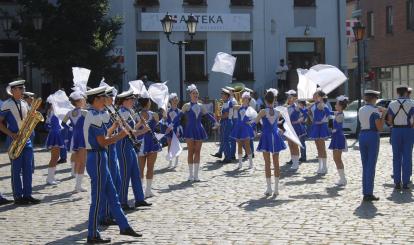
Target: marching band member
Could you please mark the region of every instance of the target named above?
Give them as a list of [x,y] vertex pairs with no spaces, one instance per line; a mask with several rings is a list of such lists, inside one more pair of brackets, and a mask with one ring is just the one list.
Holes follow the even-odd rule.
[[[140,123],[148,126],[151,130],[139,137],[143,139],[140,150],[139,154],[140,176],[141,180],[146,177],[145,193],[144,194],[146,199],[155,195],[151,191],[152,186],[154,171],[154,167],[157,157],[158,152],[162,151],[162,147],[160,143],[156,137],[154,133],[156,127],[159,122],[159,115],[150,111],[151,103],[150,98],[139,98],[138,101],[142,109],[142,110],[139,114]],[[145,166],[147,169],[146,174],[144,174]],[[142,125],[139,129],[143,129]]]
[[227,88],[222,88],[221,96],[223,103],[221,112],[220,127],[220,147],[224,153],[224,159],[219,162],[222,163],[231,163],[232,155],[232,145],[231,145],[234,138],[230,138],[230,135],[232,131],[233,127],[233,122],[231,118],[229,118],[230,116],[230,111],[231,109],[233,114],[234,112],[233,108],[233,104],[230,100],[230,90],[226,89]]
[[337,168],[340,179],[336,184],[339,186],[344,186],[348,183],[345,176],[344,165],[342,159],[342,152],[347,152],[347,144],[343,129],[344,114],[343,111],[347,108],[348,98],[344,96],[337,97],[337,101],[335,106],[336,112],[334,113],[335,117],[333,123],[332,137],[330,144],[328,148],[333,150],[333,158]]
[[[25,91],[24,80],[10,82],[6,92],[12,97],[7,100],[1,105],[0,118],[0,131],[1,131],[8,136],[6,143],[7,147],[17,136],[17,134],[29,110],[27,103],[22,100],[24,89]],[[34,159],[32,143],[30,139],[29,139],[26,144],[24,149],[19,157],[11,161],[11,177],[14,203],[18,205],[35,204],[41,203],[39,202],[41,201],[32,197],[32,173],[33,159]]]
[[[230,94],[230,98],[229,98],[231,106],[228,117],[231,121],[232,119],[232,126],[233,126],[237,123],[237,119],[238,115],[235,112],[233,108],[234,106],[238,105],[239,102],[235,99],[234,94],[235,88],[228,86],[227,86],[224,88],[228,90]],[[236,148],[236,141],[232,138],[230,138],[230,147],[231,145],[230,152],[230,160],[235,160]]]
[[359,135],[359,146],[362,164],[362,175],[363,197],[363,201],[376,201],[380,199],[373,195],[375,172],[376,165],[379,149],[380,138],[379,133],[383,128],[384,123],[385,111],[381,108],[375,106],[377,100],[380,92],[372,90],[365,90],[364,95],[365,105],[361,107],[358,113],[358,116],[361,127],[361,131]]
[[301,162],[305,162],[307,161],[306,150],[306,145],[307,131],[307,127],[306,123],[308,118],[308,111],[306,107],[306,100],[304,99],[298,99],[298,106],[302,116],[303,120],[300,121],[301,126],[304,130],[304,134],[301,136],[299,136],[300,141],[303,147],[300,148],[300,152],[301,156],[299,160]]
[[[23,94],[23,100],[28,104],[28,108],[30,109],[34,98],[35,96],[35,94],[31,92],[25,91]],[[35,138],[35,132],[34,130],[30,138],[33,145]],[[34,162],[34,158],[33,160],[33,164],[32,169],[33,167],[32,173],[34,173],[35,167]]]
[[309,138],[314,139],[317,148],[318,154],[319,166],[317,172],[319,174],[326,174],[328,170],[327,167],[327,155],[326,151],[325,140],[330,136],[328,128],[328,124],[329,116],[331,115],[331,111],[325,103],[323,103],[323,98],[326,94],[320,90],[314,93],[314,99],[315,103],[311,106],[310,110],[312,114],[313,118]]
[[55,185],[59,183],[55,178],[56,169],[57,163],[59,159],[60,153],[60,149],[64,147],[64,142],[60,134],[61,128],[58,117],[54,113],[54,109],[51,103],[47,103],[48,110],[47,114],[46,123],[45,122],[46,127],[49,132],[47,137],[46,144],[47,149],[50,150],[51,156],[48,167],[48,174],[46,180],[46,185]]
[[[151,204],[146,202],[143,190],[142,183],[140,176],[140,170],[137,157],[137,151],[140,149],[135,149],[133,143],[129,138],[125,138],[117,142],[116,148],[120,167],[121,181],[121,186],[120,197],[121,205],[124,211],[129,211],[141,206],[150,206]],[[127,123],[132,130],[136,127],[132,111],[134,100],[133,90],[130,90],[117,95],[117,103],[119,106],[119,114],[123,120]],[[130,182],[132,183],[132,187],[135,199],[135,207],[130,207],[128,204],[128,191]],[[150,130],[150,129],[145,126],[141,131],[133,131],[133,137],[143,134]]]
[[230,137],[236,140],[238,147],[238,165],[237,169],[242,169],[243,153],[243,148],[244,148],[248,157],[249,161],[249,169],[253,169],[253,164],[251,148],[251,141],[254,137],[254,133],[253,128],[250,124],[250,119],[246,113],[249,108],[253,110],[253,108],[249,107],[250,97],[251,99],[250,92],[244,92],[242,95],[242,105],[238,106],[235,106],[236,112],[238,114],[237,119],[236,126],[235,124],[231,133]]
[[[245,87],[244,91],[250,93],[250,99],[249,106],[256,110],[257,104],[256,100],[252,97],[254,91],[252,89]],[[254,137],[250,139],[250,151],[252,155],[252,158],[254,158]],[[245,156],[244,155],[243,160],[248,159],[248,155],[246,153]],[[253,133],[255,133],[255,129],[253,129]]]
[[201,120],[201,115],[207,115],[210,121],[215,122],[215,127],[218,127],[217,123],[218,124],[213,116],[207,113],[200,103],[198,103],[199,93],[197,87],[193,84],[187,87],[188,92],[189,90],[191,101],[183,105],[182,110],[184,114],[186,119],[186,123],[184,129],[184,137],[186,141],[188,148],[188,160],[189,174],[188,181],[193,181],[198,182],[200,181],[198,173],[199,173],[200,161],[200,153],[202,145],[202,141],[207,139],[207,135],[205,130],[202,125]]
[[130,226],[121,208],[118,196],[110,174],[108,170],[108,165],[107,146],[112,144],[126,137],[127,133],[124,129],[120,133],[110,137],[106,136],[107,131],[103,121],[102,112],[104,110],[106,93],[106,87],[99,87],[86,92],[88,102],[92,105],[85,117],[84,130],[85,143],[87,151],[87,171],[91,179],[91,204],[89,213],[88,232],[87,243],[108,243],[112,240],[101,238],[98,229],[98,215],[101,208],[104,204],[104,199],[109,202],[111,213],[113,214],[120,229],[120,234],[135,237],[141,237],[142,235],[135,232]]
[[[278,122],[281,117],[280,113],[274,108],[274,102],[278,92],[276,89],[268,89],[265,96],[266,109],[262,109],[259,113],[256,119],[256,123],[262,122],[262,132],[257,149],[257,151],[262,152],[265,162],[265,173],[267,185],[267,188],[264,194],[268,196],[272,195],[271,178],[271,162],[273,159],[275,181],[274,186],[274,190],[273,195],[276,196],[279,194],[278,189],[280,175],[279,160],[279,152],[287,148],[283,140],[279,135]],[[270,158],[272,155],[272,159]]]
[[71,111],[69,111],[63,120],[61,124],[68,128],[67,124],[68,120],[72,126],[72,140],[71,138],[72,157],[74,161],[73,170],[76,179],[74,192],[83,192],[88,191],[82,187],[82,182],[84,175],[86,159],[87,152],[85,146],[84,133],[83,129],[85,117],[87,113],[87,110],[85,110],[86,105],[86,101],[84,96],[81,91],[75,91],[70,94],[69,98],[72,104],[75,108]]
[[413,137],[412,120],[414,113],[414,105],[413,101],[409,99],[408,92],[408,85],[399,85],[396,89],[399,97],[397,100],[393,101],[389,104],[387,115],[387,120],[390,125],[392,125],[392,131],[391,138],[392,136],[393,164],[393,175],[395,187],[397,189],[401,189],[401,184],[404,189],[409,189],[408,185],[410,181],[412,166],[412,151]]
[[[167,113],[167,117],[166,122],[168,127],[166,130],[166,134],[168,146],[168,151],[170,150],[173,134],[174,132],[179,139],[182,135],[182,128],[181,126],[182,112],[178,107],[179,101],[178,97],[176,93],[172,93],[171,95],[170,93],[169,99],[171,106]],[[175,164],[173,166],[172,160],[169,161],[169,166],[167,167],[173,167],[173,168],[177,167],[179,158],[178,155],[175,160]]]
[[[290,90],[285,94],[288,96],[287,99],[288,111],[291,122],[294,129],[296,133],[299,138],[303,137],[306,133],[305,130],[301,124],[303,120],[303,116],[300,109],[296,103],[297,98],[297,94],[295,90]],[[292,165],[291,169],[296,171],[299,167],[299,161],[300,155],[299,150],[299,146],[289,139],[287,139],[291,155]]]

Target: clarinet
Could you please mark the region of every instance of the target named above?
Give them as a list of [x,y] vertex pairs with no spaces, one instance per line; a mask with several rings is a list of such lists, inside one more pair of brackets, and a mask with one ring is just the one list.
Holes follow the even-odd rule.
[[150,132],[152,137],[153,143],[158,144],[160,144],[159,140],[157,139],[155,134],[153,130],[150,127],[147,121],[141,116],[137,107],[135,106],[134,105],[134,110],[135,110],[137,115],[141,121],[145,124],[145,126],[149,128],[150,129],[149,133]]
[[114,111],[113,111],[107,106],[104,107],[109,111],[110,117],[113,122],[114,123],[118,121],[120,121],[124,129],[127,130],[128,134],[128,138],[132,144],[134,148],[137,152],[139,152],[141,143],[140,142],[135,136],[134,138],[133,132],[131,128],[127,122],[123,119],[118,110],[114,107]]

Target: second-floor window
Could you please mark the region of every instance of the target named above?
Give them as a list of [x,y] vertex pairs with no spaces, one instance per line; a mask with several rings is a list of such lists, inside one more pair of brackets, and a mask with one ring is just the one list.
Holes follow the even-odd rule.
[[185,81],[189,82],[207,81],[206,72],[206,41],[197,40],[190,43],[186,45],[185,50]]
[[387,6],[386,9],[386,33],[390,33],[389,34],[393,33],[393,10],[392,6]]
[[155,82],[160,80],[159,77],[159,40],[137,40],[137,65],[138,77],[142,77],[142,76],[146,75],[149,81]]
[[316,5],[316,0],[294,0],[294,7],[315,7]]
[[407,0],[407,29],[412,30],[414,30],[414,0]]
[[374,13],[372,11],[367,13],[367,33],[368,37],[374,37],[375,34],[374,29],[375,26],[374,21]]
[[252,42],[250,41],[232,41],[232,55],[237,58],[235,70],[233,76],[237,81],[255,80],[254,79],[254,77],[252,65]]
[[205,5],[207,4],[206,1],[207,0],[184,0],[183,3],[189,5]]

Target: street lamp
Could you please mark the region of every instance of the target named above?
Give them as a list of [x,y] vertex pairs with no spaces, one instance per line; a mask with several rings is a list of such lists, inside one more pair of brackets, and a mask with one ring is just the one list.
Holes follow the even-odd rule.
[[6,34],[9,40],[10,36],[10,32],[12,31],[12,27],[13,19],[7,12],[1,17],[0,18],[1,23],[1,27]]
[[42,29],[43,25],[43,19],[41,15],[34,15],[32,21],[33,19],[33,26],[36,31],[38,31]]
[[195,34],[196,34],[196,30],[198,22],[197,18],[194,15],[190,14],[185,22],[187,26],[187,31],[190,36],[190,41],[172,41],[170,38],[171,32],[172,34],[174,24],[178,22],[173,18],[173,16],[167,13],[164,18],[160,20],[163,28],[163,30],[169,42],[174,45],[177,45],[179,49],[179,60],[180,92],[180,102],[183,103],[183,74],[182,53],[182,49],[184,45],[188,44],[192,41]]
[[[354,34],[356,43],[357,43],[358,63],[358,78],[356,82],[357,86],[357,90],[358,108],[358,112],[361,107],[361,102],[362,98],[361,93],[361,83],[366,81],[365,80],[362,76],[363,76],[361,57],[361,43],[363,40],[365,36],[365,27],[359,22],[358,22],[354,25],[353,30]],[[356,134],[358,137],[360,130],[360,126],[359,117],[357,113],[357,123]]]

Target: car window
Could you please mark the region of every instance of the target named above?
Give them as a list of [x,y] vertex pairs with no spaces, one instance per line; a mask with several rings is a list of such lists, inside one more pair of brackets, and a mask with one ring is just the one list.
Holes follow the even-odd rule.
[[[350,103],[345,110],[346,111],[357,111],[358,107],[358,101],[354,101]],[[365,103],[363,102],[361,102],[361,107],[364,106]]]

